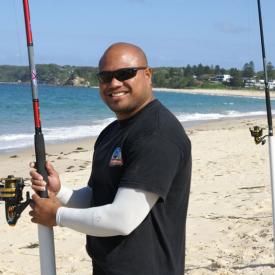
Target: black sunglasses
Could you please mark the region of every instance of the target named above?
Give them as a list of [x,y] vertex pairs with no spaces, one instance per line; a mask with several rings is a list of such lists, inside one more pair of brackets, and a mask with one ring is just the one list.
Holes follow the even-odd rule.
[[132,78],[136,76],[138,70],[143,70],[147,68],[148,67],[131,67],[129,68],[124,68],[114,71],[102,71],[97,74],[97,77],[101,84],[102,83],[110,83],[112,80],[114,78],[120,81],[124,81]]

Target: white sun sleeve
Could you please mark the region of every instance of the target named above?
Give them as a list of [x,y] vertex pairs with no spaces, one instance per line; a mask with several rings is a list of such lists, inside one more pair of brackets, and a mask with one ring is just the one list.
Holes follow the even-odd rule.
[[91,203],[92,194],[92,190],[89,186],[76,190],[72,190],[62,185],[60,190],[57,195],[57,199],[61,202],[63,206],[74,208],[86,208],[90,207]]
[[57,212],[56,219],[57,225],[70,228],[88,235],[100,237],[104,237],[120,235],[127,235],[137,228],[146,217],[154,205],[157,201],[159,197],[157,194],[141,190],[121,187],[118,190],[113,203],[97,207],[93,207],[81,209],[74,208],[60,207]]

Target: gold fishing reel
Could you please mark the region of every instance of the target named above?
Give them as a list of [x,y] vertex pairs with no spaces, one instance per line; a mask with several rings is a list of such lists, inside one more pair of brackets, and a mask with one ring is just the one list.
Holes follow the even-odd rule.
[[5,203],[6,220],[9,225],[14,226],[19,218],[21,214],[28,205],[30,201],[30,196],[29,192],[26,192],[26,201],[22,202],[23,201],[23,197],[22,195],[25,184],[23,178],[17,177],[12,176],[14,175],[10,175],[6,178],[0,178],[0,201],[4,201]]
[[249,128],[251,135],[254,139],[255,143],[257,144],[261,143],[263,145],[265,144],[267,135],[263,136],[263,130],[265,129],[258,126],[254,126],[253,128]]

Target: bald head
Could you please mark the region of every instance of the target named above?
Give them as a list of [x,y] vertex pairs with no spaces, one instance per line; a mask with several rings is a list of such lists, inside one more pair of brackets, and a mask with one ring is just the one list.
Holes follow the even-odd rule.
[[99,70],[114,70],[118,68],[114,68],[116,65],[121,68],[125,67],[136,66],[142,66],[147,67],[148,65],[147,59],[145,54],[143,50],[139,47],[133,44],[121,42],[113,44],[104,52],[104,53],[99,62]]
[[147,59],[142,49],[135,45],[128,43],[119,42],[112,45],[105,51],[99,62],[99,73],[103,78],[99,79],[99,84],[100,94],[103,100],[116,115],[119,120],[127,119],[139,111],[154,99],[152,88],[152,69],[148,68]]

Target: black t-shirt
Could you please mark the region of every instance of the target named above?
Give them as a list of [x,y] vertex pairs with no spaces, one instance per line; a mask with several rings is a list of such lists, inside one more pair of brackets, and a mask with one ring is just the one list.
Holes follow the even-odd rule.
[[140,112],[127,120],[115,121],[105,128],[99,136],[95,144],[91,177],[89,183],[93,190],[93,197],[91,201],[91,207],[98,206],[112,203],[119,187],[128,187],[148,191],[158,194],[160,198],[142,223],[130,234],[126,236],[104,237],[97,237],[87,236],[87,250],[95,265],[99,266],[107,275],[182,275],[184,271],[185,237],[185,228],[191,176],[191,144],[180,123],[158,100],[154,100],[143,108]]

